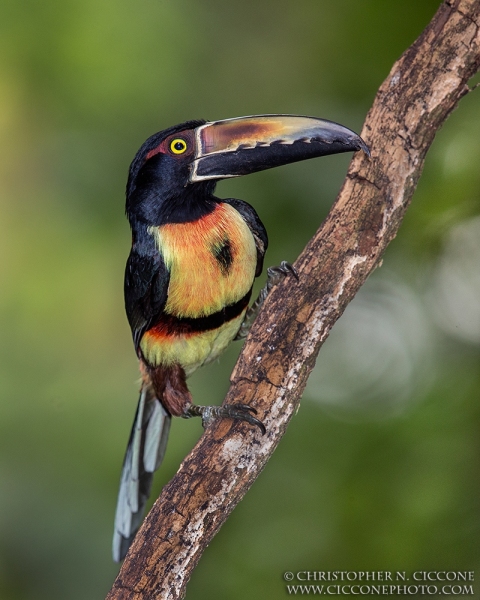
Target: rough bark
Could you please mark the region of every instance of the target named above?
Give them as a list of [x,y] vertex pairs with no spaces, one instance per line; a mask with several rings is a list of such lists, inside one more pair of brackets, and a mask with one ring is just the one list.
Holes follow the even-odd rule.
[[328,217],[295,263],[300,275],[300,282],[285,281],[271,293],[253,327],[232,375],[232,384],[225,403],[244,402],[256,408],[267,429],[266,435],[245,424],[222,420],[211,425],[182,464],[177,474],[163,490],[139,532],[107,599],[118,600],[176,599],[184,596],[187,583],[204,550],[259,474],[274,451],[296,409],[319,350],[335,322],[368,276],[377,266],[386,247],[396,234],[421,174],[425,157],[437,131],[468,90],[468,81],[480,68],[480,0],[452,0],[444,2],[424,32],[396,63],[380,88],[361,133],[373,152],[371,160],[359,152],[353,158],[343,187]]

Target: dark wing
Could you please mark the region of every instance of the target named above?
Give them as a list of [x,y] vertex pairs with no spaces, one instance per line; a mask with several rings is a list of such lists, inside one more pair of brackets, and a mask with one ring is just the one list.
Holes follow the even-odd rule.
[[125,296],[125,306],[128,319],[132,332],[136,350],[144,333],[154,325],[164,307],[167,297],[169,281],[169,273],[160,253],[148,254],[141,254],[132,249],[126,265],[124,290]]
[[268,238],[266,230],[257,213],[253,207],[244,201],[236,199],[227,199],[223,200],[238,211],[246,222],[253,234],[257,251],[257,263],[255,276],[258,277],[261,273],[263,269],[263,264],[264,256],[268,246]]

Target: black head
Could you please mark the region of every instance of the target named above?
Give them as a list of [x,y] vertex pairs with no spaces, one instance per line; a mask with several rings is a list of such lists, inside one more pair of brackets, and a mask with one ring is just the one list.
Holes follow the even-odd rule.
[[190,178],[191,165],[195,156],[195,129],[207,122],[203,120],[195,120],[180,124],[157,133],[148,138],[140,148],[130,166],[126,192],[126,211],[130,220],[144,221],[150,224],[158,224],[172,220],[178,221],[193,220],[199,216],[192,214],[183,214],[191,211],[191,206],[202,211],[202,202],[196,202],[193,195],[210,196],[216,182],[205,182],[191,183]]

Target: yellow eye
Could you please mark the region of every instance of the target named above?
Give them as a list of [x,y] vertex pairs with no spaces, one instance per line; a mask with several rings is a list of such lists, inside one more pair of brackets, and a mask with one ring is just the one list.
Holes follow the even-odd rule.
[[181,138],[175,138],[170,144],[170,149],[172,153],[176,154],[180,154],[184,153],[187,149],[187,144],[185,140]]

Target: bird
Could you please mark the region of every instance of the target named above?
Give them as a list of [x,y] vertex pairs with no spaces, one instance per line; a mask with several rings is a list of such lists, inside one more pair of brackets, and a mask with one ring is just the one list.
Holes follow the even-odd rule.
[[299,276],[287,261],[267,270],[267,282],[254,303],[249,307],[254,280],[262,273],[268,242],[266,230],[254,208],[243,200],[214,196],[216,182],[319,156],[361,150],[369,155],[369,149],[360,136],[340,124],[316,117],[266,114],[214,121],[194,120],[185,122],[154,134],[143,143],[130,165],[126,189],[126,213],[132,232],[132,246],[126,265],[124,285],[125,306],[141,376],[139,400],[123,464],[114,523],[113,558],[117,563],[124,558],[141,524],[153,477],[164,457],[172,417],[201,417],[205,428],[213,419],[226,418],[247,422],[265,434],[265,428],[254,408],[241,404],[222,406],[201,406],[194,404],[186,380],[197,368],[215,360],[234,339],[243,339],[270,290],[286,275]]

